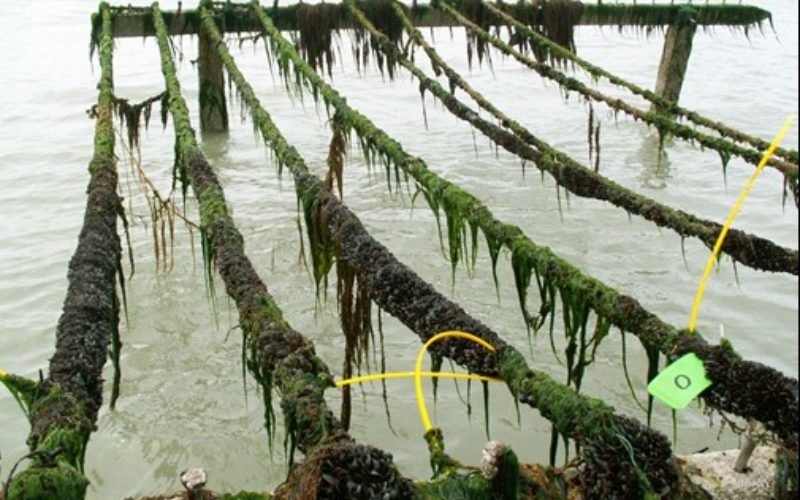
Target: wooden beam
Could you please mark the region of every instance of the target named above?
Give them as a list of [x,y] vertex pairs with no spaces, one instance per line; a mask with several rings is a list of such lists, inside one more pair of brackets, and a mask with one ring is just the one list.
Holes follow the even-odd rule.
[[[652,4],[648,5],[584,4],[578,25],[611,26],[651,29],[677,24],[682,16],[681,11],[690,6],[696,13],[695,22],[700,26],[724,26],[741,28],[745,32],[754,27],[760,27],[764,21],[771,21],[771,13],[758,7],[743,5],[716,5]],[[114,37],[130,37],[153,36],[154,32],[150,9],[145,7],[114,7]],[[215,15],[219,20],[218,24],[223,32],[260,32],[260,26],[250,14],[248,4],[225,4],[217,8]],[[196,9],[163,13],[171,35],[197,34],[201,24]],[[418,5],[412,11],[412,18],[416,26],[422,27],[435,26],[458,26],[454,20],[440,10],[426,5]],[[297,29],[297,5],[266,9],[277,28],[284,31]],[[350,27],[348,20],[343,17],[340,28]],[[514,8],[531,8],[529,3]],[[534,24],[539,22],[534,18]]]

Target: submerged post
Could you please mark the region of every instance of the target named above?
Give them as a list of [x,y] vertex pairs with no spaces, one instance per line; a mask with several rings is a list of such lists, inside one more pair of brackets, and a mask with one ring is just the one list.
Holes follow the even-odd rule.
[[198,34],[199,42],[198,49],[198,59],[199,99],[201,132],[205,133],[212,132],[226,132],[228,128],[228,120],[221,60],[210,39],[206,30],[201,28]]
[[[673,102],[677,103],[679,98],[692,47],[693,37],[695,33],[697,24],[695,19],[696,11],[691,8],[683,8],[679,13],[677,22],[668,26],[656,83],[655,92],[658,96]],[[657,110],[658,106],[653,104],[650,109]]]

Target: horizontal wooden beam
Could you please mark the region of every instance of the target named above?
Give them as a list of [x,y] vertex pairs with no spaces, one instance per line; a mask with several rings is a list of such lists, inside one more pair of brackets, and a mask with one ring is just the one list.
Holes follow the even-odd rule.
[[[746,31],[753,27],[760,27],[764,21],[771,21],[771,14],[764,9],[746,5],[733,5],[647,4],[643,5],[593,4],[583,4],[579,25],[611,26],[649,29],[683,23],[688,15],[698,26],[724,26],[741,28]],[[114,7],[114,37],[145,37],[154,35],[152,16],[148,7]],[[260,32],[260,26],[250,14],[248,4],[217,3],[216,13],[222,32]],[[171,35],[197,34],[200,24],[199,16],[196,10],[162,12]],[[451,17],[439,10],[425,4],[412,8],[412,19],[418,27],[458,25]],[[286,31],[297,29],[297,5],[272,8],[266,8],[278,29]],[[533,24],[540,22],[536,15],[527,14],[526,19],[531,19]],[[350,28],[348,20],[343,16],[340,28]],[[513,8],[530,8],[530,4],[524,4]]]

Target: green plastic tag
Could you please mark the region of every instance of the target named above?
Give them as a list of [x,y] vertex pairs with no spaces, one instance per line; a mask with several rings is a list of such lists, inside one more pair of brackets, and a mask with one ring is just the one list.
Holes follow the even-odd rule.
[[648,385],[648,392],[653,396],[659,399],[669,406],[674,409],[683,409],[704,390],[709,387],[712,383],[705,375],[704,363],[693,353],[689,353],[672,363],[656,376]]

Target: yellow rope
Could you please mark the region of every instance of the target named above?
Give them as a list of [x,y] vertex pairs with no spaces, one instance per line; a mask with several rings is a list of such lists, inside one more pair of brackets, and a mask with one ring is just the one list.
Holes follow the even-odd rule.
[[[342,380],[335,383],[337,387],[370,381],[383,379],[410,378],[415,376],[415,372],[411,371],[405,372],[389,372],[385,373],[360,376]],[[420,372],[419,376],[426,377],[431,377],[461,379],[467,379],[485,381],[504,382],[501,379],[473,374],[448,372]]]
[[432,427],[425,404],[421,380],[422,375],[421,367],[423,358],[429,346],[442,339],[450,337],[454,337],[467,339],[477,343],[494,352],[496,349],[484,340],[472,334],[461,331],[454,330],[439,333],[430,338],[420,349],[416,362],[414,376],[415,389],[420,417],[426,432],[430,430]]
[[7,377],[8,373],[5,371],[1,369],[0,370],[0,380],[1,380]]
[[742,206],[745,199],[749,194],[756,180],[763,170],[766,164],[792,125],[794,120],[794,115],[791,115],[786,121],[783,127],[772,142],[759,163],[756,169],[748,180],[727,218],[707,262],[705,269],[698,288],[695,297],[688,328],[689,332],[694,332],[700,305],[710,274],[729,229]]

